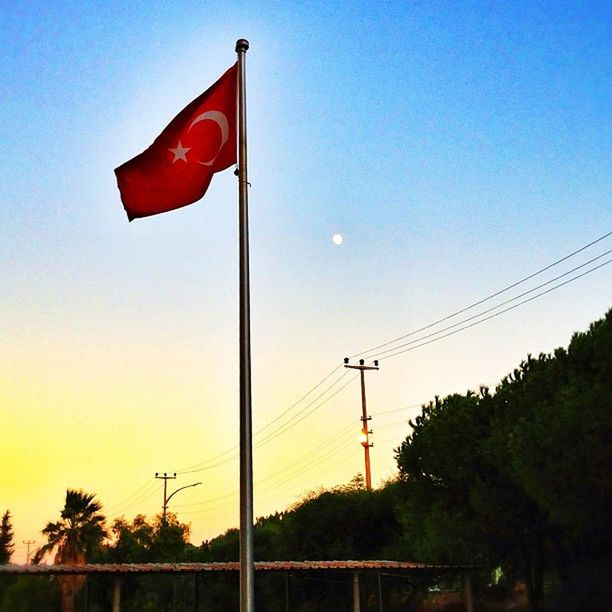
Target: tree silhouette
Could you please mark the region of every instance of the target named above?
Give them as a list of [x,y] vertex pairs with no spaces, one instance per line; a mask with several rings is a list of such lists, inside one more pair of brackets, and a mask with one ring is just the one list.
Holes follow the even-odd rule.
[[[67,489],[65,504],[61,514],[61,519],[57,522],[49,522],[42,532],[47,538],[47,543],[40,547],[34,557],[34,562],[38,563],[46,554],[55,551],[54,563],[59,564],[85,564],[89,554],[99,547],[102,541],[107,535],[104,524],[106,519],[100,512],[102,507],[100,502],[95,499],[95,494],[89,494],[81,490]],[[62,597],[62,612],[72,612],[74,608],[74,600],[77,590],[85,581],[85,576],[63,576],[58,578]]]
[[7,510],[2,517],[0,524],[0,564],[4,564],[9,563],[14,550],[13,537],[13,532],[10,512]]

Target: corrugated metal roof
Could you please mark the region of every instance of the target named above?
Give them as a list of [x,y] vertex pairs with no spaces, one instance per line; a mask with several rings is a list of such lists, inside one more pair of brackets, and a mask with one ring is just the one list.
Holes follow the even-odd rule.
[[[110,574],[133,573],[186,573],[239,571],[239,562],[215,562],[213,563],[139,563],[67,565],[0,565],[0,574],[27,575],[74,574]],[[432,565],[412,562],[379,560],[354,561],[350,560],[339,560],[337,561],[285,561],[255,562],[255,571],[297,571],[320,570],[386,570],[441,573],[456,572],[468,569],[476,569],[472,566]]]

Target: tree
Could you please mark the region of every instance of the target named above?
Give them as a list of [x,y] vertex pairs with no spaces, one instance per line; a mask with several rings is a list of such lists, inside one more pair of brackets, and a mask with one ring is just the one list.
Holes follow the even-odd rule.
[[150,523],[144,515],[137,515],[131,523],[122,517],[115,520],[111,528],[114,541],[104,550],[104,558],[112,562],[132,563],[147,562],[179,562],[184,560],[188,546],[189,525],[179,522],[176,516],[172,513],[167,513],[165,517],[158,516]]
[[5,564],[9,563],[14,550],[13,538],[14,538],[10,512],[7,510],[2,517],[0,524],[0,564]]
[[423,408],[422,414],[412,423],[413,431],[396,453],[400,473],[406,489],[404,524],[419,559],[430,562],[478,564],[490,569],[501,565],[509,573],[520,572],[529,589],[534,610],[541,595],[544,540],[547,534],[546,516],[517,483],[512,472],[506,469],[498,446],[505,443],[491,444],[491,438],[497,405],[487,388],[482,388],[478,394],[470,391],[463,395],[457,394],[436,400]]
[[59,595],[57,582],[49,580],[46,576],[20,576],[14,578],[4,594],[0,599],[0,612],[57,612],[57,602]]
[[336,487],[330,490],[322,490],[309,494],[286,514],[282,521],[283,558],[294,559],[334,560],[339,559],[368,559],[386,557],[393,542],[399,538],[400,526],[395,513],[395,506],[391,495],[384,489],[367,492],[362,475],[358,475],[347,484]]
[[[38,563],[47,553],[56,552],[54,559],[55,564],[82,564],[86,563],[88,556],[100,547],[103,540],[107,535],[104,524],[106,519],[100,512],[102,507],[100,502],[95,499],[95,494],[89,494],[81,490],[67,489],[65,503],[59,522],[49,522],[42,532],[47,538],[47,542],[35,553],[34,562]],[[61,592],[62,612],[74,612],[74,599],[77,591],[86,579],[82,576],[63,576],[58,579]]]
[[[165,518],[159,515],[149,522],[145,515],[137,515],[131,522],[122,517],[115,520],[111,526],[112,539],[101,551],[97,559],[103,562],[118,563],[140,563],[187,562],[195,549],[188,543],[189,525],[179,522],[174,513],[167,513]],[[174,609],[176,598],[190,596],[192,578],[188,576],[149,576],[127,575],[122,578],[122,607],[126,612],[150,610],[166,611]]]
[[579,568],[604,568],[609,562],[612,540],[608,526],[612,502],[612,479],[609,468],[612,460],[612,309],[604,319],[594,322],[587,332],[575,334],[567,350],[557,349],[553,355],[540,355],[537,359],[528,358],[512,376],[506,378],[499,387],[497,397],[507,405],[507,417],[498,424],[497,440],[506,440],[504,458],[523,490],[545,513],[550,524],[553,549],[552,560],[562,580],[569,580]]
[[[545,572],[555,569],[563,582],[577,575],[590,576],[590,583],[604,582],[612,548],[608,519],[612,505],[612,481],[609,468],[612,458],[612,310],[605,318],[592,324],[587,332],[575,334],[568,349],[559,348],[551,354],[530,355],[498,385],[493,395],[487,390],[445,397],[426,406],[412,425],[413,431],[395,453],[405,489],[404,523],[407,534],[420,560],[457,563],[477,563],[487,567],[500,564],[507,575],[519,575],[526,584],[533,610],[542,603]],[[578,592],[575,582],[564,586],[564,592]]]

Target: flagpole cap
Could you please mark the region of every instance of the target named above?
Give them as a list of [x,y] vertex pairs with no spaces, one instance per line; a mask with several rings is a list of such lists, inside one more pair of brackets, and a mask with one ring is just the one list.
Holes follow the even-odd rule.
[[249,44],[248,40],[244,39],[238,39],[236,43],[236,52],[246,52],[249,48]]

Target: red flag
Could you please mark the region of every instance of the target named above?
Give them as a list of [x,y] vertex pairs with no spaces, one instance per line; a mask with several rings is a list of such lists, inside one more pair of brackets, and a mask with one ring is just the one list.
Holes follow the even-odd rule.
[[172,210],[195,202],[205,194],[214,173],[223,170],[236,163],[237,65],[234,65],[214,84],[179,113],[144,152],[114,170],[124,207],[130,220]]

